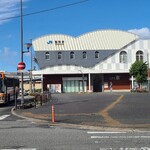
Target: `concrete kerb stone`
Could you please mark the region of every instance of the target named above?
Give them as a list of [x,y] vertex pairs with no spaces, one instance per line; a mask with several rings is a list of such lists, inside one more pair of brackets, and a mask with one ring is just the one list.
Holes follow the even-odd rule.
[[48,121],[39,119],[31,118],[23,116],[24,115],[17,114],[17,111],[16,111],[14,106],[11,110],[11,114],[13,114],[13,115],[23,119],[25,119],[29,121],[39,122],[44,123],[48,123]]
[[82,125],[77,124],[61,123],[50,123],[49,126],[52,127],[58,127],[56,126],[63,128],[73,129],[88,130],[103,131],[118,131],[122,132],[122,131],[126,132],[130,132],[143,131],[147,131],[147,127],[146,129],[144,128],[125,128],[115,127],[99,126]]

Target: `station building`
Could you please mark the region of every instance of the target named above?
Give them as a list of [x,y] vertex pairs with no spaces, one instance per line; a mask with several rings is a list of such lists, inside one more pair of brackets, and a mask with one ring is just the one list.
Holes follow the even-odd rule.
[[40,70],[32,72],[34,73],[32,74],[41,75],[42,81],[42,86],[43,91],[47,90],[51,90],[51,92],[104,92],[112,90],[113,91],[128,91],[132,89],[134,85],[134,83],[129,74],[129,70],[132,64],[137,60],[141,60],[149,63],[150,45],[150,40],[142,40],[136,35],[125,31],[117,30],[99,30],[91,32],[75,37],[61,34],[52,34],[43,36],[33,40],[33,46],[35,53],[35,57]]

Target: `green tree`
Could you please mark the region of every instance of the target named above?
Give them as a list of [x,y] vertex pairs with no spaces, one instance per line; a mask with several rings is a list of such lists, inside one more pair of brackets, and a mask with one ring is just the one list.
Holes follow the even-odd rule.
[[147,79],[148,67],[146,62],[144,63],[141,61],[135,61],[131,66],[129,71],[130,75],[134,77],[137,83],[141,85],[143,82],[147,81]]

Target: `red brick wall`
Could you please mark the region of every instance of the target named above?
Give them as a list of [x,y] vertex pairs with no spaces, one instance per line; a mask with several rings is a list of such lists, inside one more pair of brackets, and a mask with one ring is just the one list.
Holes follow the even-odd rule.
[[105,90],[111,89],[110,88],[109,85],[110,87],[110,82],[112,82],[112,89],[115,90],[130,89],[130,79],[129,81],[130,77],[129,74],[125,73],[127,74],[105,74],[104,77],[104,83],[108,83],[108,88],[103,87],[105,88]]

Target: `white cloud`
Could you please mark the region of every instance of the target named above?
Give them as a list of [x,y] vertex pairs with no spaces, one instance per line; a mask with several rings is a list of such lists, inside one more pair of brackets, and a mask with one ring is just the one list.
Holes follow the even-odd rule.
[[[12,19],[7,19],[10,18],[14,17],[18,15],[19,15],[20,11],[20,7],[19,9],[20,5],[20,0],[1,0],[0,3],[0,9],[1,7],[0,12],[0,25],[5,23],[6,22],[10,21]],[[26,1],[28,0],[24,0],[22,1]]]
[[8,47],[4,47],[3,50],[0,51],[0,55],[2,55],[0,57],[3,57],[4,59],[4,57],[9,59],[9,58],[17,56],[17,52],[15,51],[11,51]]
[[0,59],[2,63],[3,61],[3,64],[7,64],[11,66],[12,65],[14,65],[16,58],[17,60],[18,54],[16,51],[11,51],[8,47],[4,47],[0,52]]
[[132,29],[127,31],[135,34],[139,36],[141,40],[142,39],[150,39],[150,29],[146,27],[145,28],[137,29]]

